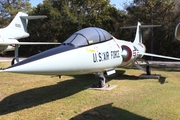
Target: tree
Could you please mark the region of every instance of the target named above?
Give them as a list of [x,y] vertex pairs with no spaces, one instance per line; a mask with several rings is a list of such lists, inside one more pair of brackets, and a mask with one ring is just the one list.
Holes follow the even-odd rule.
[[[31,21],[31,20],[29,21],[28,26],[28,32],[30,35],[29,37],[22,40],[21,41],[39,42],[60,42],[58,36],[58,35],[62,33],[60,31],[62,28],[61,23],[62,18],[61,14],[57,9],[53,7],[51,2],[47,0],[46,0],[42,3],[44,4],[39,4],[38,6],[33,8],[31,12],[29,12],[29,15],[45,15],[48,17],[44,19],[39,19]],[[22,46],[20,47],[20,51],[24,51],[25,52],[19,54],[22,56],[28,56],[36,54],[43,51],[51,48],[55,46],[56,45],[34,45],[30,46]]]
[[30,0],[1,0],[0,3],[0,27],[4,27],[7,26],[12,19],[6,19],[10,17],[13,18],[19,11],[23,11],[26,12],[30,11],[31,7],[29,1]]
[[[36,20],[32,22],[30,21],[29,23],[28,30],[31,36],[28,38],[26,38],[26,41],[37,41],[54,42],[58,42],[62,43],[76,31],[85,27],[99,27],[103,28],[113,34],[117,34],[118,25],[121,14],[117,9],[109,4],[109,1],[105,0],[91,1],[93,0],[54,0],[48,1],[50,0],[44,0],[42,4],[40,4],[36,7],[33,8],[31,12],[28,12],[32,15],[36,15],[41,14],[47,15],[48,18],[41,20]],[[43,51],[49,48],[48,46],[28,46],[28,50],[27,47],[21,47],[20,49],[24,51],[29,51],[30,55]]]
[[[175,53],[174,48],[174,46],[179,45],[180,45],[179,42],[175,41],[173,41],[174,39],[174,31],[176,23],[177,22],[173,22],[176,21],[177,17],[178,14],[175,14],[175,2],[172,0],[134,0],[128,8],[127,6],[127,13],[128,19],[127,23],[136,24],[135,22],[139,21],[143,24],[159,24],[163,26],[161,28],[157,28],[144,30],[144,37],[143,35],[144,43],[147,47],[147,51],[150,52],[152,38],[153,36],[153,49],[154,53],[159,54],[161,54],[173,56],[179,56],[179,54]],[[153,30],[153,32],[151,35],[151,30]]]

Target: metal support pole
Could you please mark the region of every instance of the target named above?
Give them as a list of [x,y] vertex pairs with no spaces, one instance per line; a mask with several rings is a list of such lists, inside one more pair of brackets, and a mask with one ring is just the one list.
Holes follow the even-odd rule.
[[[153,35],[153,26],[151,29],[151,38],[150,36],[151,40],[151,53],[153,53],[153,40],[154,42]],[[152,26],[153,24],[153,7],[150,7],[150,12],[151,16],[150,20],[151,19],[150,21]],[[153,60],[153,57],[151,55],[151,60]]]
[[77,10],[78,16],[78,30],[80,30],[80,9]]

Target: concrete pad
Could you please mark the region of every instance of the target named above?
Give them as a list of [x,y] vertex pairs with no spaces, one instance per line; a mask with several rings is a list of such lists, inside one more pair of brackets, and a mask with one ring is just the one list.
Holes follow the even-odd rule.
[[145,74],[141,74],[139,77],[139,78],[152,79],[160,79],[161,75],[159,74],[153,74],[149,75]]
[[105,86],[101,88],[95,87],[93,86],[95,85],[91,85],[85,88],[87,88],[88,89],[96,90],[100,90],[104,91],[102,90],[108,91],[113,89],[117,87],[117,85],[112,85],[106,84]]

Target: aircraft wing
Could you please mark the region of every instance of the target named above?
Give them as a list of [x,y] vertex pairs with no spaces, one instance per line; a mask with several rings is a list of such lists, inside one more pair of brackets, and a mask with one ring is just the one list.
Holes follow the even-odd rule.
[[14,45],[12,44],[17,45],[44,45],[57,44],[61,44],[61,43],[47,42],[19,42],[13,41],[15,42],[11,41],[13,42],[8,41],[10,42],[0,42],[0,45]]
[[148,53],[139,53],[140,55],[147,56],[155,57],[167,59],[176,60],[180,61],[180,58],[171,57],[167,56],[159,55]]
[[22,45],[43,45],[48,44],[46,45],[55,44],[60,44],[62,43],[49,42],[20,42],[17,44]]

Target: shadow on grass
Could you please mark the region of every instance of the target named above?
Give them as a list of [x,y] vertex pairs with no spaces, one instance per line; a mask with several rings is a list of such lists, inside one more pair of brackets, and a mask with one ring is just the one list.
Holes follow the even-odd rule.
[[100,106],[89,110],[84,112],[83,113],[76,116],[70,119],[71,120],[150,120],[150,119],[143,117],[139,115],[137,115],[126,110],[125,110],[118,108],[112,106],[112,104],[105,104],[107,105]]
[[[148,80],[148,78],[144,79],[146,78],[140,78],[139,76],[133,75],[129,75],[123,74],[126,72],[122,70],[118,70],[117,69],[116,74],[106,77],[108,78],[108,80],[114,79],[117,80],[135,80],[133,81],[138,80]],[[153,79],[155,80],[159,80],[157,81],[161,84],[164,84],[166,81],[166,77],[161,76],[159,79]]]
[[[0,102],[0,115],[8,114],[14,112],[28,108],[29,108],[53,101],[67,97],[77,93],[85,89],[83,88],[94,83],[95,81],[96,83],[98,82],[98,78],[94,78],[96,77],[92,74],[87,74],[89,75],[81,75],[75,76],[74,75],[75,79],[68,80],[59,82],[59,83],[51,85],[27,90],[17,93],[11,95],[5,98],[1,101]],[[122,80],[126,79],[127,80],[139,80],[140,78],[136,76],[125,75],[124,72],[126,71],[121,71],[121,70],[116,73],[118,73],[117,75],[108,77],[108,81],[113,79]],[[108,107],[109,105],[105,106],[103,107]],[[119,110],[123,112],[125,110]]]
[[1,101],[0,102],[0,115],[8,114],[12,112],[14,112],[35,106],[50,102],[67,97],[77,93],[85,89],[83,88],[93,82],[94,75],[82,75],[81,78],[79,78],[63,81],[49,86],[45,86],[37,88],[31,89],[17,93],[11,95],[5,98]]

